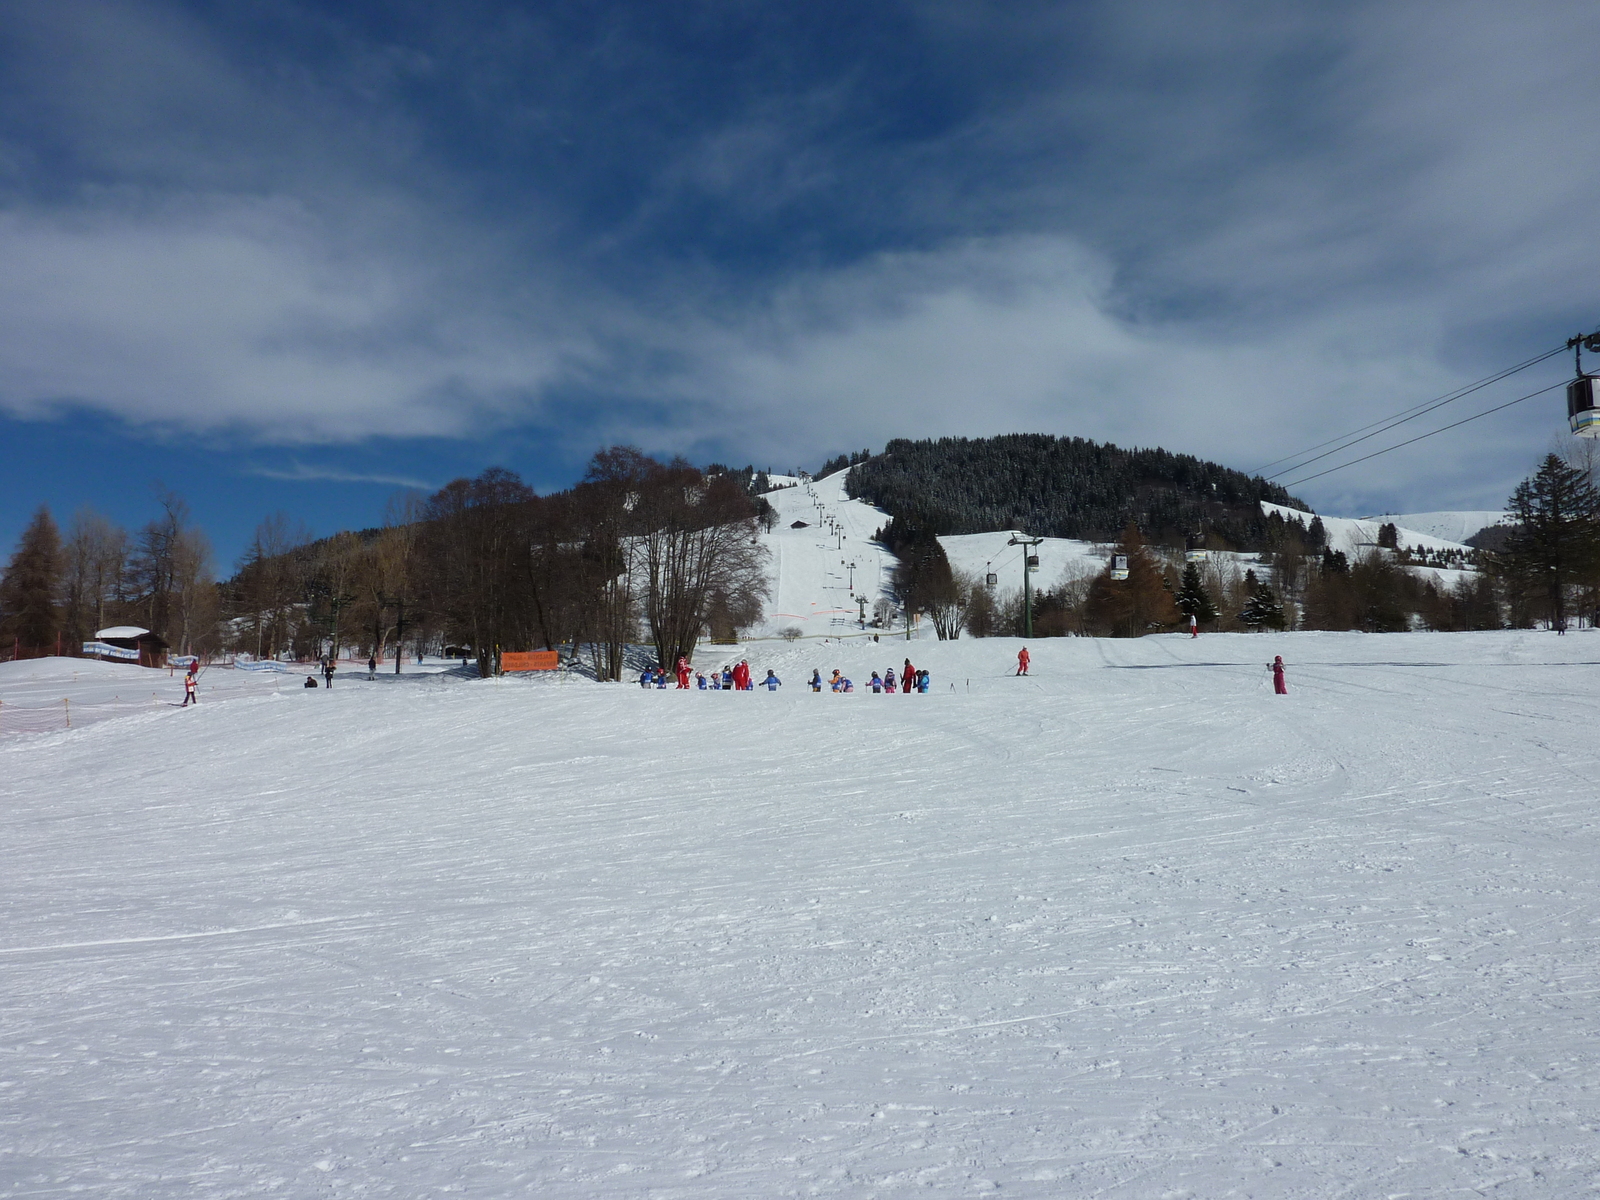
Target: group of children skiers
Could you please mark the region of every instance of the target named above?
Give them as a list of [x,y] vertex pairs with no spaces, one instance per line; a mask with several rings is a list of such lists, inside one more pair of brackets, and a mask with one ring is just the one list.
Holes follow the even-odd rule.
[[[640,688],[666,690],[674,678],[677,690],[752,691],[760,686],[774,693],[783,684],[772,669],[767,670],[765,678],[757,681],[746,659],[707,673],[693,671],[685,657],[679,657],[671,674],[659,665],[648,666],[639,676]],[[929,671],[916,669],[907,658],[900,673],[891,668],[880,674],[874,670],[866,686],[876,693],[928,693],[931,686]],[[836,693],[854,693],[855,684],[837,668],[825,682],[819,668],[814,670],[808,685],[813,692],[821,692],[825,688]]]
[[670,679],[676,678],[676,688],[680,690],[713,690],[752,691],[757,685],[775,692],[782,682],[770,668],[764,680],[754,681],[752,671],[746,660],[724,666],[720,671],[712,670],[709,675],[691,669],[685,657],[680,656],[671,675],[658,665],[645,668],[638,679],[642,688],[667,689]]
[[[881,675],[874,671],[866,685],[874,693],[928,693],[931,686],[931,677],[929,671],[916,669],[907,658],[898,677],[893,667],[888,669]],[[844,675],[838,668],[826,682],[827,689],[836,693],[852,693],[856,690],[853,681]],[[825,686],[820,670],[814,670],[809,685],[813,692],[821,692]]]

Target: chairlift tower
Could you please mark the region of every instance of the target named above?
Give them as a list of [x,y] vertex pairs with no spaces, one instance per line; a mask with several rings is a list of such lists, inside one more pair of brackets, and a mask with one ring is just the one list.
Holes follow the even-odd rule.
[[1020,545],[1026,547],[1023,563],[1024,567],[1024,617],[1025,637],[1033,639],[1031,587],[1031,574],[1039,565],[1039,556],[1033,551],[1043,542],[1043,538],[1032,538],[1015,531],[1007,544],[1013,546]]

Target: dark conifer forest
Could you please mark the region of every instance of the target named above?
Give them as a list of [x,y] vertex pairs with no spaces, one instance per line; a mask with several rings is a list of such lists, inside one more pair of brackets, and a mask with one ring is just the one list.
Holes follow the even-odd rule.
[[1132,519],[1151,543],[1181,546],[1189,536],[1202,532],[1213,547],[1252,551],[1266,548],[1267,525],[1259,502],[1309,509],[1276,484],[1194,457],[1158,449],[1130,450],[1085,439],[1036,434],[1015,434],[983,439],[893,440],[881,454],[854,458],[848,479],[849,494],[890,512],[898,529],[887,530],[886,539],[893,544],[899,531],[944,535],[1018,528],[1031,534],[1110,542]]

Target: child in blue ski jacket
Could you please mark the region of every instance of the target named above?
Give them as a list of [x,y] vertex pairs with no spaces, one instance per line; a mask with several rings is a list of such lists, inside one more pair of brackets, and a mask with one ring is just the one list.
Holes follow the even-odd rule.
[[781,685],[781,680],[778,679],[772,669],[768,669],[763,685],[771,692],[775,692]]
[[929,671],[922,670],[917,673],[916,682],[916,689],[919,693],[926,694],[930,692],[931,681]]
[[874,670],[869,681],[869,685],[874,693],[881,694],[883,686],[883,681],[878,673]]

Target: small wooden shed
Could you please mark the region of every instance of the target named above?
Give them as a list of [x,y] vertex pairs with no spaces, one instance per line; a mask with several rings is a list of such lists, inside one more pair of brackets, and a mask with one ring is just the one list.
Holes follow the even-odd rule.
[[96,640],[103,645],[137,653],[136,660],[117,655],[95,654],[96,657],[129,661],[137,661],[139,665],[150,667],[163,667],[169,646],[162,638],[143,628],[132,626],[116,626],[97,631]]

